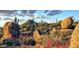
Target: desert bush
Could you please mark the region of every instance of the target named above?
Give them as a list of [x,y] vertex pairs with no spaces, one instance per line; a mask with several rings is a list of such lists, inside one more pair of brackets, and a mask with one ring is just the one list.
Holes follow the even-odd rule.
[[57,44],[61,43],[59,44],[63,45],[65,45],[63,44],[68,43],[69,45],[70,40],[69,40],[71,37],[72,31],[68,31],[64,32],[58,30],[54,32],[53,32],[49,35],[48,36],[52,41],[53,39],[54,45]]
[[41,36],[37,42],[36,40],[37,44],[38,47],[49,48],[53,48],[51,47],[58,48],[68,48],[70,43],[71,33],[72,35],[72,30],[63,31],[59,30],[55,30],[57,31],[53,31],[51,34],[47,35],[41,35]]
[[28,37],[30,38],[25,38],[27,39],[20,41],[23,42],[24,45],[29,45],[33,46],[36,45],[36,41],[32,38]]
[[42,45],[46,45],[48,38],[46,35],[42,35],[38,41],[36,42]]
[[16,39],[17,40],[13,39],[5,39],[2,41],[2,45],[7,47],[14,46],[21,46],[21,42],[20,41]]
[[54,40],[64,40],[68,37],[71,36],[72,32],[73,31],[68,31],[64,32],[66,31],[63,32],[58,30],[54,32],[52,32],[49,36],[50,38]]

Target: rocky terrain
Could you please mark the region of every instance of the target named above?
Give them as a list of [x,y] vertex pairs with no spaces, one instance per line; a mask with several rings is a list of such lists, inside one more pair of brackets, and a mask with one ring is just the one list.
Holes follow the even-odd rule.
[[3,28],[0,28],[0,47],[5,48],[77,48],[79,47],[79,43],[78,39],[79,41],[78,35],[79,31],[79,27],[78,29],[79,25],[77,21],[76,23],[72,17],[68,17],[66,18],[61,21],[59,21],[55,23],[47,23],[45,22],[37,23],[33,20],[29,20],[21,25],[17,24],[19,23],[15,21],[16,22],[7,22],[5,23]]

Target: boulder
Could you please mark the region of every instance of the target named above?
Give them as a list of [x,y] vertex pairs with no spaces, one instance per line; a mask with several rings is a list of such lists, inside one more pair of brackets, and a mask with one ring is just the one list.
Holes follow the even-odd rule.
[[40,39],[41,36],[37,30],[36,29],[33,33],[33,36],[36,41]]
[[79,22],[76,26],[76,27],[73,32],[70,40],[70,48],[75,48],[79,47]]
[[61,22],[61,28],[64,28],[65,29],[70,27],[73,23],[73,21],[72,17],[69,17],[65,19]]

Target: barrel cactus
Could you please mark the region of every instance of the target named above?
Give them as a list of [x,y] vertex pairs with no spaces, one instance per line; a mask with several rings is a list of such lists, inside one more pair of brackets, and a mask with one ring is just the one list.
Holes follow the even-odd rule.
[[64,28],[65,29],[70,27],[73,23],[73,21],[72,17],[69,17],[65,19],[61,22],[61,28]]

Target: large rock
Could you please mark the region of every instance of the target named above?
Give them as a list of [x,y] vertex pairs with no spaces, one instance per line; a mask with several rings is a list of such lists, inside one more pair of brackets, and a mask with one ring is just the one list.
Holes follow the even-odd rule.
[[70,41],[70,48],[75,48],[79,47],[79,22],[76,26],[76,27],[72,34]]
[[41,36],[37,30],[36,30],[33,32],[33,36],[36,41],[38,41],[39,40]]
[[11,22],[7,22],[4,24],[3,31],[3,38],[8,39],[8,38],[11,39],[19,38],[20,34],[20,26],[16,23]]
[[65,29],[70,27],[73,23],[73,21],[72,17],[69,17],[65,19],[61,22],[61,28],[64,28]]

